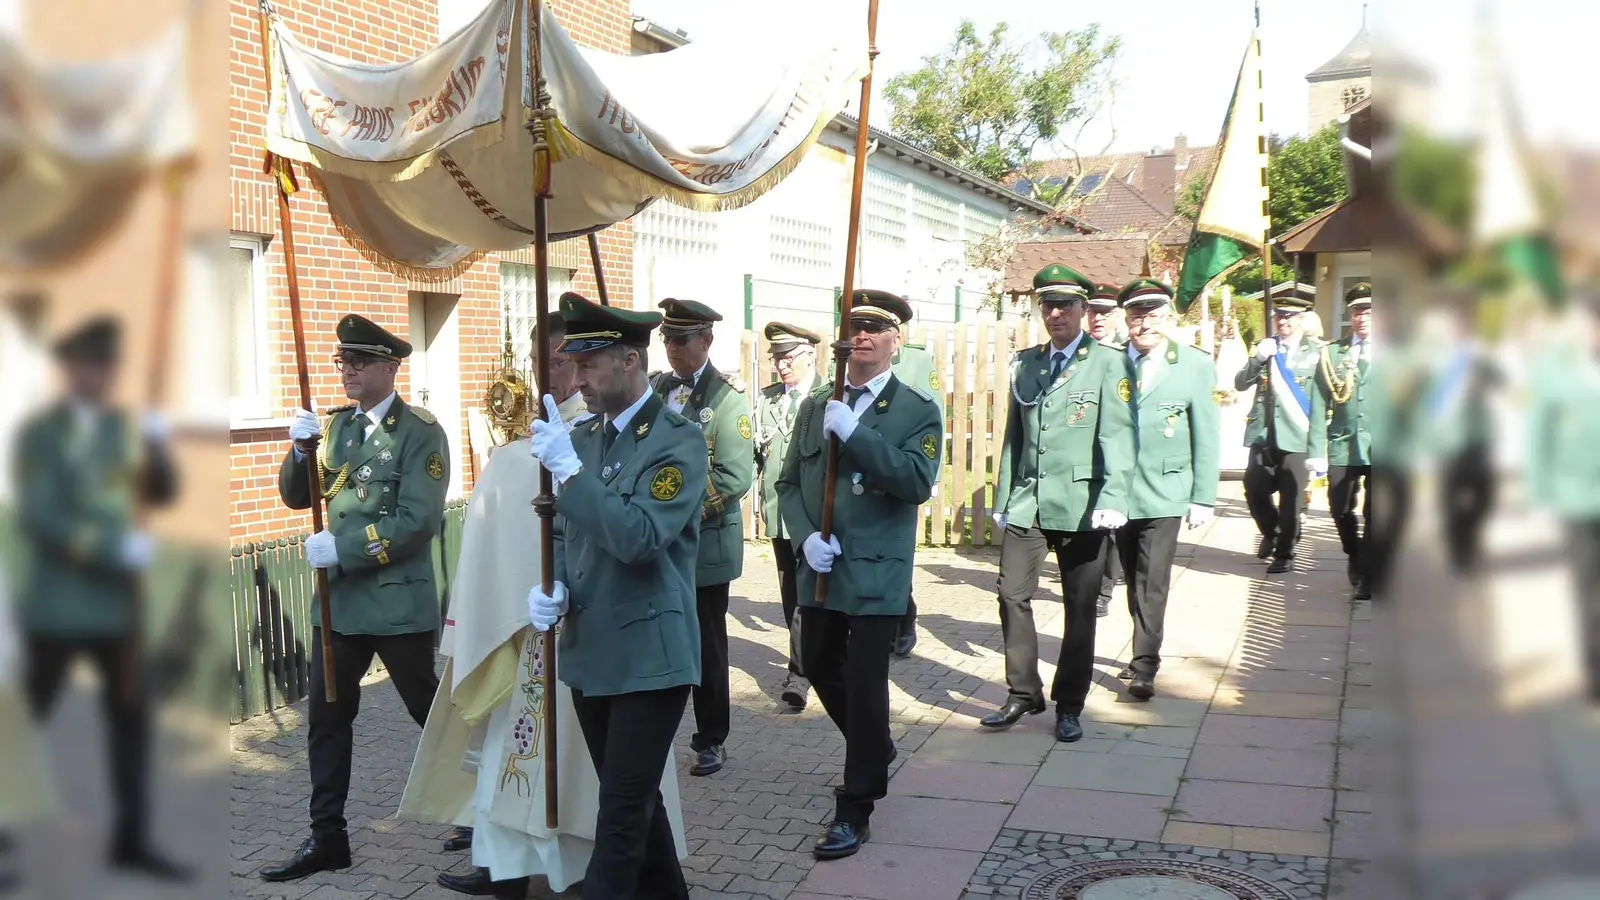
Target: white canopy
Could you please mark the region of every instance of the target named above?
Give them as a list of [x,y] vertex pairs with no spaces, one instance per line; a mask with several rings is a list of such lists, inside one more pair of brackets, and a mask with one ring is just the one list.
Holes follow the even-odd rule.
[[[528,0],[492,0],[474,20],[417,60],[393,65],[364,65],[323,54],[300,43],[275,17],[270,23],[272,90],[267,129],[267,150],[308,166],[344,236],[377,265],[413,278],[451,278],[487,251],[519,249],[534,242],[534,145],[526,126],[532,108],[527,61],[534,44],[527,23]],[[551,240],[588,233],[629,218],[660,197],[699,210],[731,209],[751,202],[790,173],[868,70],[865,15],[850,21],[786,22],[781,36],[741,41],[697,43],[663,54],[621,56],[578,47],[544,4],[538,41],[550,98],[553,196],[548,207]]]

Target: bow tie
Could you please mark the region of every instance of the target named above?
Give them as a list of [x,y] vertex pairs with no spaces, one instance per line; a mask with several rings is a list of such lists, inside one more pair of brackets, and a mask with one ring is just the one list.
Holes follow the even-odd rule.
[[694,377],[683,378],[674,374],[666,376],[663,382],[663,390],[670,390],[676,387],[682,386],[692,388],[694,384]]

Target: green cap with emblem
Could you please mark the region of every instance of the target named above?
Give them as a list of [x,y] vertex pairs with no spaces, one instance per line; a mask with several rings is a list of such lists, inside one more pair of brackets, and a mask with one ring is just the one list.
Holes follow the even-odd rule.
[[1115,285],[1107,283],[1097,283],[1087,301],[1089,307],[1098,310],[1108,310],[1117,309],[1119,290]]
[[773,356],[785,356],[804,346],[821,344],[822,339],[820,335],[801,327],[779,322],[772,322],[765,327],[764,334],[770,345],[770,351]]
[[660,329],[663,335],[689,335],[710,330],[713,324],[722,320],[723,316],[705,304],[696,301],[667,298],[659,303],[658,307],[663,310],[663,319]]
[[1285,282],[1273,286],[1271,294],[1274,306],[1282,309],[1302,312],[1314,309],[1316,290],[1314,286],[1296,282]]
[[1153,309],[1172,302],[1174,294],[1173,288],[1160,280],[1149,278],[1140,278],[1126,285],[1118,295],[1117,302],[1123,309]]
[[850,318],[878,319],[887,321],[897,328],[913,319],[913,312],[909,302],[899,296],[889,292],[875,289],[862,289],[854,292],[850,312]]
[[1369,282],[1361,282],[1351,287],[1346,293],[1344,298],[1346,308],[1352,310],[1364,309],[1372,307],[1372,289]]
[[53,348],[56,357],[64,362],[109,363],[118,359],[120,347],[120,327],[116,320],[109,316],[100,316],[92,319],[57,340]]
[[567,332],[558,352],[579,354],[594,351],[617,344],[634,347],[648,347],[653,333],[662,321],[661,313],[619,309],[598,304],[575,292],[568,291],[560,296],[560,313],[566,325]]
[[339,351],[357,353],[393,361],[403,360],[412,353],[412,346],[372,321],[358,314],[347,314],[341,320],[336,330]]
[[1033,287],[1036,298],[1041,302],[1057,302],[1086,301],[1095,293],[1096,285],[1086,277],[1070,267],[1057,263],[1045,267],[1034,276]]

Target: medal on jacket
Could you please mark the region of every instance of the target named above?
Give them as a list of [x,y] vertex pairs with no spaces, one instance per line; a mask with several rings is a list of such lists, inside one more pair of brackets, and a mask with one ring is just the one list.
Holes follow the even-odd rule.
[[363,482],[369,481],[373,473],[371,467],[364,465],[354,473],[358,481]]
[[1171,439],[1175,433],[1175,426],[1178,416],[1175,414],[1168,416],[1167,425],[1164,431],[1164,436]]
[[852,475],[852,493],[856,495],[862,495],[864,492],[864,487],[861,483],[863,477],[862,473],[857,472]]
[[356,494],[358,500],[363,502],[367,500],[369,495],[367,486],[364,484],[357,485]]
[[392,452],[386,449],[381,451],[378,457],[379,461],[387,463],[392,460]]

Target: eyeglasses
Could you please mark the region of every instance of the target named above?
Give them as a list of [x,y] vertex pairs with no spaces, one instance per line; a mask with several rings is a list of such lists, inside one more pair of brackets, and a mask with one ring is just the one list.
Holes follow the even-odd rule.
[[697,331],[687,334],[667,334],[663,333],[661,336],[663,343],[668,346],[681,347],[685,346],[693,339],[705,332]]
[[892,323],[879,319],[850,319],[851,329],[855,333],[879,334],[897,328]]
[[334,357],[334,363],[337,370],[342,373],[348,370],[358,373],[363,372],[370,364],[387,361],[376,357],[350,353]]
[[1302,311],[1293,309],[1281,309],[1273,309],[1273,315],[1278,318],[1288,318],[1300,315]]

